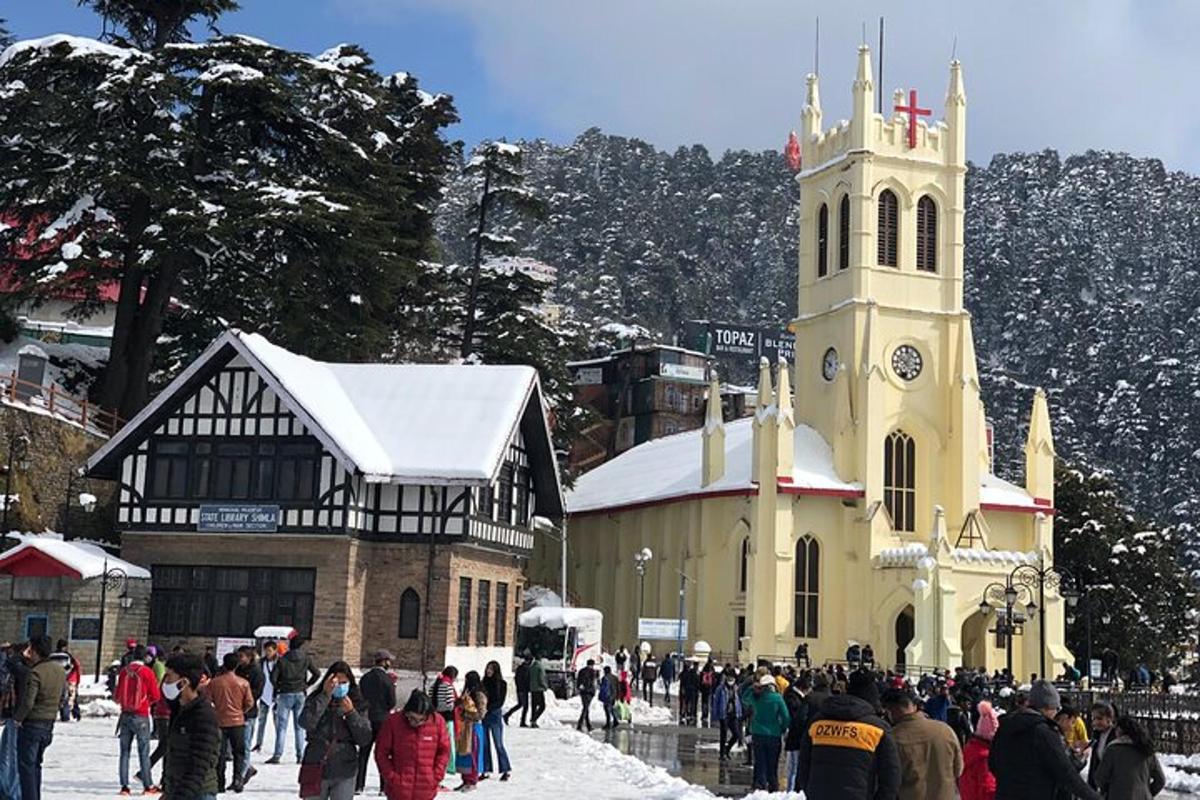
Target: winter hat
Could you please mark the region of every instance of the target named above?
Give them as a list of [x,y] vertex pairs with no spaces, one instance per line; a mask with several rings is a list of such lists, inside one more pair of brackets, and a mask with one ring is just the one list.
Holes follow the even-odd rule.
[[975,729],[975,733],[979,738],[991,741],[994,737],[998,728],[999,722],[999,718],[994,706],[988,701],[984,700],[979,702],[977,709],[979,716]]
[[1057,709],[1061,707],[1061,702],[1058,690],[1049,682],[1045,680],[1038,680],[1032,686],[1029,693],[1029,707],[1035,709],[1053,708]]
[[758,683],[761,686],[774,686],[776,683],[775,679],[769,674],[765,674],[759,678]]
[[868,671],[858,670],[850,674],[848,688],[848,694],[866,701],[874,708],[879,708],[879,695],[876,683],[872,675]]

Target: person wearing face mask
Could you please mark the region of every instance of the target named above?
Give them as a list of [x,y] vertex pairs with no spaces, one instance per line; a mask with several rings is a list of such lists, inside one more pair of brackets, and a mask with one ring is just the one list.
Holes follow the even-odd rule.
[[441,718],[433,713],[433,704],[425,693],[419,689],[413,691],[400,714],[392,714],[383,725],[375,744],[375,757],[384,791],[388,800],[433,800],[437,797],[440,782],[446,770],[451,754],[450,740],[447,728]]
[[744,747],[741,722],[743,709],[735,671],[731,668],[727,668],[713,693],[712,702],[711,717],[718,721],[720,730],[720,761],[728,760],[734,744]]
[[221,741],[215,708],[198,693],[205,665],[198,655],[181,653],[168,658],[162,686],[163,696],[170,702],[177,703],[177,711],[171,719],[168,731],[168,745],[162,781],[164,796],[174,800],[215,800],[217,789],[217,765]]
[[354,796],[358,767],[358,748],[370,746],[372,734],[367,703],[357,685],[352,670],[345,661],[337,661],[330,666],[322,680],[306,700],[300,716],[300,723],[306,734],[300,774],[300,796],[309,800],[351,800]]

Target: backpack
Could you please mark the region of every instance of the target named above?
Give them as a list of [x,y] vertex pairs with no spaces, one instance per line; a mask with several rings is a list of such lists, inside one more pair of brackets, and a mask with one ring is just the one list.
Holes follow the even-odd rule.
[[120,706],[123,712],[137,712],[140,708],[149,707],[149,692],[146,686],[146,678],[143,672],[144,667],[140,669],[138,663],[132,663],[122,670],[114,699]]
[[707,670],[701,673],[701,682],[703,687],[707,690],[711,690],[715,683],[715,670]]

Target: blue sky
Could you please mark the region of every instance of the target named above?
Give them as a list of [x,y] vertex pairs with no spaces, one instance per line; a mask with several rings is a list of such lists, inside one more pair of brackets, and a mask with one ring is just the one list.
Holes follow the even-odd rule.
[[[922,102],[940,116],[952,50],[963,61],[968,99],[968,155],[985,162],[993,153],[1057,148],[1066,155],[1095,147],[1160,158],[1171,168],[1200,172],[1200,105],[1191,99],[1200,58],[1190,37],[1200,26],[1200,4],[1190,0],[1015,0],[989,4],[948,0],[840,0],[835,4],[787,0],[243,0],[244,10],[223,20],[224,31],[249,33],[281,45],[313,52],[347,40],[367,47],[383,71],[405,70],[417,76],[425,89],[453,94],[463,122],[451,134],[472,144],[484,138],[540,136],[563,143],[590,126],[643,139],[667,150],[699,141],[718,154],[726,148],[780,149],[790,129],[798,126],[805,74],[813,68],[813,20],[821,13],[821,89],[827,126],[848,115],[856,49],[864,29],[874,45],[878,15],[887,13],[885,99],[894,88],[917,88]],[[95,36],[100,22],[70,0],[0,0],[0,12],[22,38],[60,31]]]

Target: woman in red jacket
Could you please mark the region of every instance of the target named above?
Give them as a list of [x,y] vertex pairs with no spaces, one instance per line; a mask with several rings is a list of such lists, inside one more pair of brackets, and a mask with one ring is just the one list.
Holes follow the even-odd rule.
[[447,726],[440,716],[434,714],[432,702],[422,690],[415,690],[410,696],[402,713],[390,715],[381,729],[375,743],[375,757],[387,800],[433,800],[437,795],[440,782],[445,773],[451,751]]
[[974,734],[968,741],[963,751],[964,768],[958,782],[961,800],[994,800],[996,789],[996,781],[989,769],[988,762],[992,741],[998,728],[999,720],[998,715],[992,704],[987,701],[980,701],[977,708],[979,715]]

